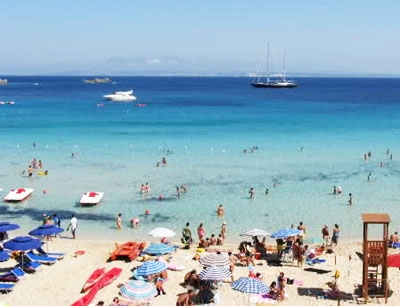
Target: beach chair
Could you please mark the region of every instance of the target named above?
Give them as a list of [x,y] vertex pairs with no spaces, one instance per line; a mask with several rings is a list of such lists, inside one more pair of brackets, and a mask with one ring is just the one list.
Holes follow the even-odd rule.
[[43,256],[37,255],[31,252],[27,252],[26,254],[25,252],[25,258],[26,258],[28,262],[38,262],[43,264],[47,264],[51,265],[57,262],[58,259],[54,257]]
[[15,285],[16,284],[4,283],[0,283],[0,290],[1,292],[5,292],[7,293],[13,290],[13,289]]
[[33,261],[27,261],[29,262],[24,262],[24,264],[21,263],[16,266],[17,267],[21,268],[24,272],[29,273],[34,273],[40,270],[41,270],[42,266],[43,265],[39,262]]
[[53,257],[59,259],[63,259],[65,257],[66,253],[49,252],[47,252],[41,247],[35,250],[36,251],[42,256],[44,256]]
[[5,282],[16,282],[25,277],[25,272],[20,268],[17,267],[13,269],[6,273],[0,274],[0,281]]

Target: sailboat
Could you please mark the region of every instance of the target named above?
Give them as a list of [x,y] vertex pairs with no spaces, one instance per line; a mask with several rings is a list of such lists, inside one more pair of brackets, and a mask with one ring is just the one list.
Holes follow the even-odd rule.
[[267,68],[266,75],[265,77],[261,77],[259,76],[255,78],[251,84],[253,86],[257,88],[294,88],[298,86],[295,82],[290,80],[286,80],[285,69],[285,53],[284,51],[283,65],[281,73],[279,79],[270,79],[269,68],[269,44],[268,42],[267,63]]

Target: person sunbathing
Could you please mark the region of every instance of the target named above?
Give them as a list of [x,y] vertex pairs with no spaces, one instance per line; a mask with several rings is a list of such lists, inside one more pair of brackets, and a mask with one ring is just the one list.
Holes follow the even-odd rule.
[[195,291],[191,289],[186,292],[188,293],[179,294],[178,297],[176,304],[176,306],[189,306],[194,305],[192,300],[195,296]]

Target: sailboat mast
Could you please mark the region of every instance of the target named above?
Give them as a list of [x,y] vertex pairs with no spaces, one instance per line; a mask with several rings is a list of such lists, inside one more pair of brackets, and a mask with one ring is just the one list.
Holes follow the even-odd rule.
[[285,79],[285,50],[284,48],[283,57],[283,67],[282,69],[283,81],[287,81]]
[[267,48],[267,69],[266,73],[267,79],[267,84],[268,84],[270,80],[269,79],[269,58],[270,54],[269,49],[269,43],[268,41]]

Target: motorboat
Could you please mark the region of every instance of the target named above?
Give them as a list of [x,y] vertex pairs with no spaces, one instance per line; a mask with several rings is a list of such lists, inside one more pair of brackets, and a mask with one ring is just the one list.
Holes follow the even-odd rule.
[[1,79],[0,77],[0,85],[4,85],[8,83],[8,80],[6,79]]
[[17,188],[19,189],[14,189],[9,192],[4,199],[5,202],[20,202],[30,197],[34,190],[35,189],[29,188]]
[[104,95],[103,97],[108,100],[118,102],[129,102],[134,101],[137,99],[136,96],[133,95],[133,90],[128,90],[130,91],[121,91],[115,92],[112,94]]
[[96,78],[94,79],[87,79],[83,80],[84,83],[91,84],[108,83],[112,82],[112,80],[108,78]]
[[91,191],[93,192],[86,192],[82,194],[80,201],[80,205],[83,206],[92,206],[96,205],[100,202],[104,195],[104,192],[97,192]]

